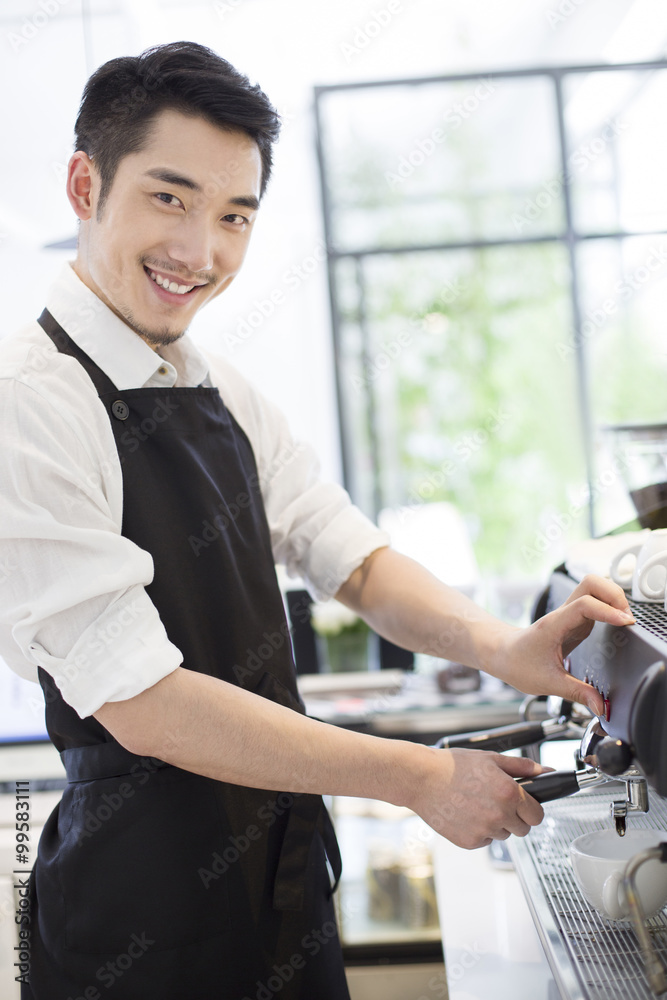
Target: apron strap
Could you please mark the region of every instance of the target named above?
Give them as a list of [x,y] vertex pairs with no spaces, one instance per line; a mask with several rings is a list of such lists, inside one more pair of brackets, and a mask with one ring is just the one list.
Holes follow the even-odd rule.
[[99,395],[109,392],[118,392],[117,388],[111,380],[97,365],[93,364],[88,356],[65,331],[46,308],[38,318],[37,322],[52,341],[59,352],[73,357],[80,362],[91,379]]
[[303,910],[306,878],[308,874],[308,858],[315,829],[320,832],[335,881],[330,890],[330,897],[338,886],[342,869],[341,855],[331,819],[320,795],[302,794],[294,798],[282,845],[274,883],[273,898],[274,910]]
[[335,892],[339,883],[342,871],[342,860],[334,826],[329,813],[323,802],[318,823],[318,828],[322,837],[327,855],[334,879],[334,883],[331,888],[331,895]]
[[67,749],[61,752],[60,756],[67,774],[68,781],[72,783],[108,778],[132,774],[140,769],[152,771],[173,766],[154,757],[143,757],[132,753],[116,742],[105,743]]

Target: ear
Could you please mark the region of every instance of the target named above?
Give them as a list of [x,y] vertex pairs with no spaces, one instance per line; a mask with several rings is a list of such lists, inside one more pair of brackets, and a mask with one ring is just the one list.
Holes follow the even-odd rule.
[[66,192],[73,209],[80,220],[85,221],[91,218],[93,211],[93,192],[96,180],[94,173],[95,169],[89,156],[83,150],[77,150],[70,159],[68,166]]

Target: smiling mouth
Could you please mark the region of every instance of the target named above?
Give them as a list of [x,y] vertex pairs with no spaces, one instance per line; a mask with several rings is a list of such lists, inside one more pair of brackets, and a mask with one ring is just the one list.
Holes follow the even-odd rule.
[[197,291],[197,289],[204,287],[202,283],[190,285],[182,283],[171,276],[162,272],[154,271],[144,265],[144,270],[149,278],[159,291],[161,298],[167,298],[168,301],[176,301],[183,299]]

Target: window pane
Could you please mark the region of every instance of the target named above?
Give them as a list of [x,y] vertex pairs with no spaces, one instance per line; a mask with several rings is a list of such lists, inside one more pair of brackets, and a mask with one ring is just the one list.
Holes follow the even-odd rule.
[[582,341],[587,358],[594,423],[598,429],[595,448],[597,493],[596,521],[599,533],[630,521],[635,512],[625,486],[625,478],[630,471],[615,464],[612,437],[601,429],[608,425],[635,423],[667,423],[667,351],[663,320],[667,312],[667,235],[619,240],[595,240],[580,245],[578,253],[582,306]]
[[[560,562],[565,540],[587,536],[587,498],[573,357],[567,259],[561,245],[547,244],[527,247],[377,256],[364,260],[366,331],[352,308],[346,316],[343,367],[343,388],[354,451],[354,497],[372,514],[374,462],[378,485],[377,506],[400,506],[440,500],[453,501],[467,518],[480,567],[495,572],[537,576]],[[374,415],[374,432],[369,431],[369,414]]]
[[566,111],[569,157],[568,161],[573,187],[573,212],[575,228],[582,232],[641,231],[667,228],[667,131],[661,125],[667,100],[667,71],[644,71],[640,72],[610,72],[568,76],[565,81]]
[[527,232],[531,236],[561,232],[563,225],[561,189],[552,182],[561,173],[552,81],[545,77],[511,80],[487,77],[456,83],[386,86],[327,93],[322,102],[324,145],[333,209],[333,240],[339,250],[426,245],[491,238],[514,238]]

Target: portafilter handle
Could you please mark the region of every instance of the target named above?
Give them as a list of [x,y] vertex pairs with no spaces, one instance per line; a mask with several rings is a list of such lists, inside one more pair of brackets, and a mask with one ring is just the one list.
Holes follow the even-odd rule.
[[599,784],[607,780],[607,776],[599,773],[594,770],[585,769],[580,771],[553,771],[540,774],[532,777],[514,779],[523,789],[540,803],[547,802],[574,794],[584,788]]
[[568,737],[573,725],[568,717],[562,715],[559,719],[551,718],[537,722],[526,721],[510,724],[506,726],[443,737],[432,746],[438,749],[475,749],[500,752],[525,747],[558,736]]

